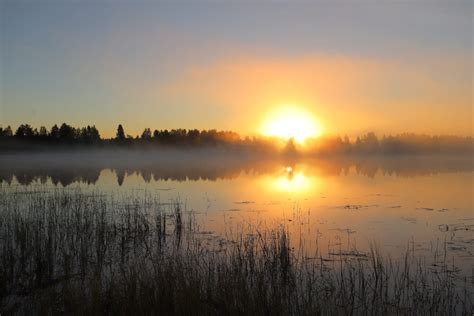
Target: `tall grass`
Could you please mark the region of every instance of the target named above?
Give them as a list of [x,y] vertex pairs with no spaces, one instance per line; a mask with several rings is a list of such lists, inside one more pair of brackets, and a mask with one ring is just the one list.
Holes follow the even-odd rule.
[[353,256],[329,262],[320,255],[310,257],[303,251],[292,249],[289,232],[283,225],[262,231],[242,232],[232,238],[211,240],[199,230],[192,213],[184,212],[182,204],[178,201],[165,205],[150,195],[125,197],[71,190],[32,191],[2,188],[0,194],[0,313],[5,314],[136,314],[193,315],[197,314],[218,315],[258,315],[373,314],[472,314],[473,287],[471,283],[456,281],[456,273],[445,264],[434,270],[408,250],[400,261],[382,256],[375,246],[367,256]]

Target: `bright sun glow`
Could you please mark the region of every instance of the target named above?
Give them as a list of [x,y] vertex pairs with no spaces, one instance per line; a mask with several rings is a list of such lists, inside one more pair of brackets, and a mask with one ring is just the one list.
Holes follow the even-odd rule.
[[322,132],[321,127],[317,121],[313,118],[311,114],[299,109],[292,107],[287,107],[279,110],[273,113],[264,123],[262,127],[262,132],[264,135],[278,137],[285,139],[289,139],[293,137],[297,142],[302,143],[307,137],[318,137]]

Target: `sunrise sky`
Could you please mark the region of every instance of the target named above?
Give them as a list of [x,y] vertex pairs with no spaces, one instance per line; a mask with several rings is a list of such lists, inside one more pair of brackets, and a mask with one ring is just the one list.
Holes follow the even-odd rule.
[[145,128],[211,128],[233,130],[245,135],[261,133],[265,121],[281,109],[296,109],[314,118],[319,133],[355,135],[371,131],[379,134],[405,132],[440,134],[473,135],[472,91],[473,49],[472,1],[408,1],[404,2],[370,1],[349,1],[294,3],[276,2],[242,3],[125,1],[0,1],[0,126],[28,123],[38,127],[67,122],[75,127],[94,123],[106,137],[114,135],[117,124],[122,123],[127,134],[137,135]]

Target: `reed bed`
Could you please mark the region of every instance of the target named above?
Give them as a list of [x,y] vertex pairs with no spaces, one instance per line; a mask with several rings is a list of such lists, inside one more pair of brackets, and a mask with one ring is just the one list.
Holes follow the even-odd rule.
[[124,197],[111,194],[106,195],[73,189],[33,190],[6,187],[0,190],[0,314],[111,314],[118,315],[141,314],[184,315],[304,315],[458,314],[471,315],[473,311],[473,285],[468,280],[460,281],[454,269],[450,269],[445,260],[437,263],[439,269],[434,269],[408,250],[398,261],[382,256],[375,246],[367,255],[341,256],[341,260],[329,262],[320,254],[307,255],[304,251],[292,249],[292,238],[284,226],[263,230],[243,231],[230,237],[209,240],[196,223],[193,213],[185,211],[179,199],[165,206],[157,197],[149,195]]

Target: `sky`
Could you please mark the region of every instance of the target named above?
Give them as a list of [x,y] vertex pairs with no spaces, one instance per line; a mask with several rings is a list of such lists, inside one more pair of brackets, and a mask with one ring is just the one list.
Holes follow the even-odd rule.
[[37,127],[66,122],[75,126],[96,125],[105,137],[113,136],[119,123],[123,125],[127,134],[137,135],[146,127],[159,129],[186,128],[234,130],[243,135],[257,134],[265,120],[280,108],[296,108],[310,114],[322,127],[324,133],[354,136],[371,131],[381,135],[408,132],[431,134],[473,135],[473,5],[472,1],[268,1],[79,1],[16,1],[0,0],[0,126],[28,123]]

